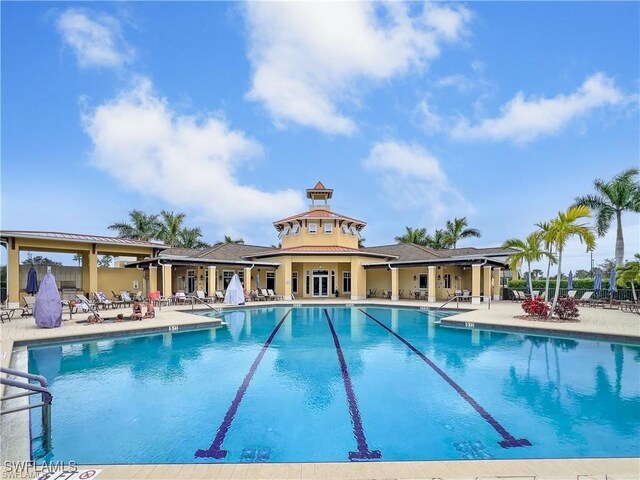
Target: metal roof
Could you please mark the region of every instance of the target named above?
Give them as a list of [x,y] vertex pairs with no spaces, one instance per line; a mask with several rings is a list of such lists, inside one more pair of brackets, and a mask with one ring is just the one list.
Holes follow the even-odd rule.
[[353,223],[360,227],[366,226],[366,222],[334,212],[322,209],[316,209],[290,216],[272,223],[277,228],[281,224],[304,219],[327,219],[344,220],[350,223]]
[[148,241],[144,241],[133,239],[95,235],[59,232],[33,231],[9,231],[3,230],[0,233],[0,237],[11,238],[21,238],[42,239],[58,241],[76,241],[93,243],[136,246],[163,249],[169,247],[161,242]]

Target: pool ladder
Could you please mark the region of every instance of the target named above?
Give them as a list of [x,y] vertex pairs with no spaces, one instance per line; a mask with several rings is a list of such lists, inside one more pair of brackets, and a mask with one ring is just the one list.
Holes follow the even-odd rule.
[[42,427],[43,449],[47,452],[51,451],[51,414],[52,394],[48,388],[48,384],[45,377],[7,368],[0,367],[0,373],[37,381],[40,385],[19,381],[5,377],[0,378],[0,384],[1,384],[27,391],[10,395],[6,395],[0,398],[0,402],[4,405],[4,401],[39,394],[41,395],[41,402],[8,409],[4,409],[0,410],[0,415],[4,415],[17,412],[41,407],[42,417]]

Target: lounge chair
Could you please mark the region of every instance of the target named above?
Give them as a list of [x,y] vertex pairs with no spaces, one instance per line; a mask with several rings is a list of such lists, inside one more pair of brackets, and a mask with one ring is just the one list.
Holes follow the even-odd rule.
[[569,290],[567,293],[567,297],[570,298],[575,298],[575,296],[577,292],[577,290]]
[[185,304],[187,300],[187,297],[184,291],[179,291],[174,294],[173,300],[174,304]]
[[391,292],[390,292],[387,290],[383,290],[382,294],[382,298],[385,299],[390,299],[391,297]]
[[272,297],[275,300],[283,300],[283,296],[279,295],[278,295],[271,289],[267,289],[267,292],[271,298]]
[[124,307],[130,307],[133,302],[129,292],[125,291],[121,291],[119,295],[122,303]]
[[222,303],[224,302],[224,295],[222,291],[216,291],[215,294],[215,301]]
[[206,303],[211,303],[209,302],[215,301],[215,297],[209,297],[205,295],[204,291],[196,291],[196,297],[200,300]]
[[460,299],[462,301],[471,301],[471,296],[469,291],[467,290],[463,290],[462,295]]
[[540,291],[538,290],[533,290],[531,293],[531,297],[534,298],[538,297],[539,295],[540,297]]
[[578,305],[582,305],[584,306],[591,305],[595,305],[595,300],[592,300],[591,298],[593,294],[593,291],[586,291],[578,301]]
[[23,310],[21,314],[21,316],[25,317],[34,315],[33,314],[33,308],[35,304],[35,299],[37,298],[33,295],[24,295],[23,297],[24,305]]
[[260,292],[263,297],[265,297],[266,300],[275,300],[275,295],[273,295],[273,296],[268,293],[267,289],[260,289]]
[[112,308],[116,308],[119,302],[115,302],[111,300],[107,299],[106,295],[103,292],[99,291],[94,293],[94,303],[98,308],[102,307],[104,309]]
[[99,315],[96,310],[96,305],[88,300],[84,295],[80,294],[76,294],[76,297],[80,304],[81,308],[85,311],[90,311],[92,314],[100,316]]

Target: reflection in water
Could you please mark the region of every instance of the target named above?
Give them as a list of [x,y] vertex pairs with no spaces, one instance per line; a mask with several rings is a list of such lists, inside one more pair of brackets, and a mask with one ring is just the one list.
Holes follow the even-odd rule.
[[63,351],[62,346],[53,346],[51,347],[39,348],[32,350],[32,354],[38,374],[42,375],[47,379],[49,384],[53,382],[56,376],[59,374],[62,360],[62,353]]

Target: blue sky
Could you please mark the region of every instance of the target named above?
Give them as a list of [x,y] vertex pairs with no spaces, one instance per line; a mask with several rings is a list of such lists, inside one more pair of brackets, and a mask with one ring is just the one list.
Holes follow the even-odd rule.
[[[130,209],[186,211],[188,226],[201,226],[209,243],[228,235],[241,236],[248,242],[267,245],[278,242],[271,221],[307,209],[303,191],[320,180],[334,190],[333,210],[368,221],[364,236],[368,245],[391,243],[407,226],[441,228],[447,219],[464,216],[483,236],[460,245],[497,246],[509,237],[522,237],[569,205],[575,196],[591,192],[592,182],[639,164],[640,140],[638,130],[640,7],[637,2],[491,2],[416,4],[348,3],[326,4],[171,2],[110,3],[2,2],[2,228],[112,234],[107,225],[125,219]],[[640,249],[639,216],[625,214],[626,258]],[[566,268],[589,268],[589,260],[578,243],[571,243],[567,252]],[[595,261],[614,257],[614,229],[598,243]]]

